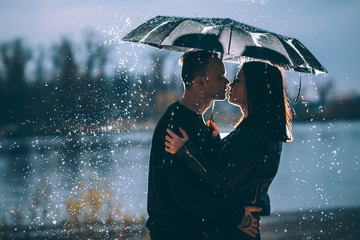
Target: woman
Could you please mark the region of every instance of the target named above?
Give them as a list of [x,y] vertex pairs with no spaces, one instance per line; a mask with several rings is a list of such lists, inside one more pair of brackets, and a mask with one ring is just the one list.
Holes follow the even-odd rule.
[[[240,107],[243,113],[243,117],[232,132],[218,143],[220,150],[218,161],[218,166],[210,166],[202,156],[199,150],[194,148],[185,132],[181,128],[182,138],[167,130],[170,136],[166,136],[166,151],[177,154],[188,168],[216,190],[221,192],[228,201],[244,206],[257,206],[262,208],[261,216],[270,215],[270,202],[267,191],[278,169],[283,141],[292,141],[292,113],[286,97],[282,74],[278,68],[269,64],[260,62],[246,62],[238,73],[236,79],[230,84],[229,102]],[[223,231],[229,234],[228,238],[251,239],[248,235],[256,236],[256,239],[260,239],[260,235],[244,231],[247,235],[240,230],[229,227]],[[218,129],[214,122],[210,124],[214,128],[213,136],[218,135]]]

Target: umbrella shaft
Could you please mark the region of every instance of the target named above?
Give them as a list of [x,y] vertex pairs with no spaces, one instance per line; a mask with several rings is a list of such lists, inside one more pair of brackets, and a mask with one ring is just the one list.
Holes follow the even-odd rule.
[[212,107],[211,112],[210,121],[213,121],[213,117],[215,104],[215,101],[212,101]]

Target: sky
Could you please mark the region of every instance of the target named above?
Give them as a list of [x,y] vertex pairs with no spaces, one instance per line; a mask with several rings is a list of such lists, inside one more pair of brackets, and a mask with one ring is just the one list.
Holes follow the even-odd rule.
[[[300,1],[290,0],[186,0],[179,1],[161,0],[101,0],[95,1],[75,0],[39,0],[35,1],[3,0],[0,3],[0,43],[13,40],[18,37],[22,37],[29,46],[46,46],[60,41],[61,37],[69,37],[73,39],[81,39],[86,31],[93,30],[99,33],[103,38],[104,42],[113,44],[118,50],[118,60],[124,56],[124,51],[134,51],[137,58],[142,58],[144,47],[122,42],[119,39],[131,30],[152,17],[159,15],[197,17],[224,17],[232,19],[300,40],[313,54],[328,71],[327,75],[302,75],[303,85],[310,84],[311,85],[322,84],[330,80],[335,80],[336,95],[345,95],[360,93],[360,84],[358,75],[360,50],[358,43],[360,32],[357,25],[360,21],[360,1],[356,0],[337,1],[333,0],[304,0]],[[294,83],[298,82],[299,74],[294,72],[286,77]]]

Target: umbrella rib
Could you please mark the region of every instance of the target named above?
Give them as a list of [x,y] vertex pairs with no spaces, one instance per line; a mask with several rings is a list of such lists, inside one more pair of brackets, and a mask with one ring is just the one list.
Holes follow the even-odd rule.
[[231,41],[232,37],[233,26],[231,24],[230,31],[229,43],[228,48],[228,54],[230,54]]
[[172,30],[172,31],[169,31],[165,36],[161,42],[160,41],[159,45],[161,48],[162,44],[165,40],[171,33],[171,32],[181,24],[185,19],[180,19],[180,20]]
[[145,41],[150,35],[150,34],[162,26],[168,23],[170,21],[166,21],[162,23],[147,33],[140,41],[141,42],[145,42]]
[[285,41],[290,45],[288,46],[290,46],[294,49],[297,54],[298,54],[305,64],[305,66],[306,68],[311,70],[311,68],[307,62],[304,57],[294,45],[292,42],[292,39],[289,39]]

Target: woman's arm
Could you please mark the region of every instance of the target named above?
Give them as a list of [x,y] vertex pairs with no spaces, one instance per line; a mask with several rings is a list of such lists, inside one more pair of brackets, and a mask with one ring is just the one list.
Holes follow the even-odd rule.
[[231,189],[240,184],[243,179],[249,174],[259,162],[265,160],[265,155],[267,151],[267,142],[262,134],[259,129],[250,127],[245,128],[241,129],[231,136],[229,146],[224,149],[220,156],[220,161],[225,161],[225,163],[221,169],[221,175],[224,176],[223,186],[223,190],[227,191]]
[[231,154],[222,152],[221,157],[228,156],[226,159],[221,159],[225,162],[220,170],[209,164],[202,154],[196,148],[188,138],[185,131],[180,130],[183,138],[178,136],[169,130],[167,130],[169,135],[167,139],[166,147],[167,151],[177,155],[183,161],[184,165],[188,168],[206,183],[215,189],[225,192],[237,185],[256,164],[260,160],[264,159],[265,151],[265,141],[260,132],[253,129],[245,129],[235,134],[229,141],[231,146],[224,149],[226,151],[231,151]]
[[[189,138],[184,130],[180,128],[181,137],[177,135],[169,129],[166,130],[168,134],[165,138],[165,150],[170,153],[174,154],[181,160],[183,164],[200,178],[204,180],[206,183],[215,188],[219,188],[221,180],[216,168],[209,164],[208,161],[196,147]],[[216,137],[214,140],[218,143],[220,138]]]

